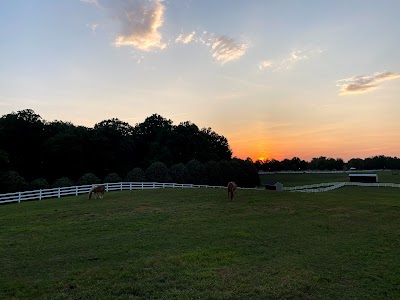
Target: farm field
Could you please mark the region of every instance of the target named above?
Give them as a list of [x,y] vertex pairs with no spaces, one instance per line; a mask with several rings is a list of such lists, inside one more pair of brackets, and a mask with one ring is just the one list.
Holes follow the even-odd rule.
[[[349,182],[348,173],[308,173],[288,174],[276,173],[274,174],[266,174],[260,175],[261,181],[261,185],[263,185],[267,182],[279,182],[288,187],[331,182]],[[378,174],[378,178],[379,182],[394,183],[400,183],[400,174],[394,176],[391,171],[379,171],[377,172],[358,172],[361,173],[369,173]]]
[[230,203],[224,189],[166,189],[114,192],[106,193],[104,199],[88,200],[86,195],[0,206],[0,264],[1,268],[0,299],[400,299],[400,190],[392,188],[346,187],[329,192],[316,194],[247,190],[239,190],[234,201]]

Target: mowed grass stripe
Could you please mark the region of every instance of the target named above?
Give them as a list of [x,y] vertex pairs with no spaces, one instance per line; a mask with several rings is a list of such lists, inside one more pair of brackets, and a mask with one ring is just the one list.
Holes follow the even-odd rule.
[[400,294],[400,260],[398,256],[400,245],[400,198],[398,189],[347,187],[326,193],[312,194],[247,190],[239,190],[233,203],[228,200],[226,190],[214,189],[164,189],[141,191],[109,192],[103,199],[88,201],[86,195],[0,206],[0,260],[1,266],[0,299],[303,299],[396,299]]

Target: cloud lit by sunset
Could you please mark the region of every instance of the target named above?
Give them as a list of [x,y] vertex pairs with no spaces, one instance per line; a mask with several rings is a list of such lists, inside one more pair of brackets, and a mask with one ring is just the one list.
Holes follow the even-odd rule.
[[131,3],[127,1],[115,1],[114,8],[117,13],[117,17],[121,25],[121,32],[117,36],[114,43],[117,47],[124,46],[131,46],[140,50],[147,51],[151,51],[155,49],[163,49],[167,46],[162,41],[162,36],[159,30],[163,26],[165,7],[161,0],[154,0],[152,1],[138,1]]
[[356,94],[361,93],[365,93],[379,88],[379,83],[384,81],[396,79],[400,78],[400,73],[384,72],[377,72],[372,75],[368,76],[358,76],[350,78],[338,80],[339,86],[341,87],[341,91],[340,95]]
[[243,43],[240,43],[231,38],[223,36],[219,36],[221,37],[211,38],[212,42],[211,46],[212,56],[215,60],[223,64],[230,61],[237,60],[245,54],[247,47],[247,45]]
[[196,34],[196,32],[194,31],[192,32],[186,36],[182,34],[179,35],[175,40],[176,43],[180,43],[187,44],[191,42]]

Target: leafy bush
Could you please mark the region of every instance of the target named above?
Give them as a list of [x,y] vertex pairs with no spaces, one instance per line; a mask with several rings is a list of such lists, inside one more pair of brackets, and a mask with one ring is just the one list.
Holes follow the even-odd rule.
[[182,184],[187,183],[188,183],[189,174],[187,168],[183,163],[179,163],[179,164],[172,165],[170,169],[170,173],[173,182]]
[[126,175],[125,180],[127,182],[145,182],[146,180],[146,176],[144,171],[140,168],[134,168]]
[[0,175],[0,193],[17,192],[26,190],[27,186],[27,184],[26,180],[15,171],[6,171]]
[[154,182],[162,182],[164,183],[173,181],[169,173],[169,171],[165,164],[161,162],[156,162],[154,163],[153,163],[147,168],[145,173],[148,180]]
[[259,185],[260,184],[258,172],[256,168],[253,163],[249,160],[233,159],[230,163],[231,166],[233,170],[233,181],[234,181],[239,185],[237,186],[246,187],[255,187]]
[[107,177],[104,178],[104,182],[109,183],[114,183],[121,182],[122,180],[122,178],[116,173],[111,173],[105,176]]
[[87,173],[83,175],[82,175],[78,181],[78,185],[85,185],[96,184],[101,183],[101,181],[95,174],[91,173]]
[[2,169],[6,167],[9,163],[9,156],[7,152],[3,150],[0,149],[0,168],[2,168]]
[[219,167],[221,171],[222,185],[225,186],[231,181],[235,181],[236,180],[235,177],[234,170],[229,161],[223,160],[219,162],[218,163]]
[[60,187],[66,187],[73,186],[74,184],[74,182],[70,179],[67,177],[62,177],[58,179],[51,185],[55,188]]
[[222,171],[219,164],[217,162],[213,161],[210,161],[206,163],[205,164],[206,171],[208,175],[208,179],[207,184],[210,185],[222,186],[226,184],[223,181],[222,175]]
[[29,187],[31,190],[48,189],[50,186],[47,180],[43,178],[40,178],[36,179],[31,182],[30,181]]
[[207,182],[207,174],[205,166],[197,160],[193,159],[186,164],[186,166],[188,170],[190,183],[197,184],[206,184]]

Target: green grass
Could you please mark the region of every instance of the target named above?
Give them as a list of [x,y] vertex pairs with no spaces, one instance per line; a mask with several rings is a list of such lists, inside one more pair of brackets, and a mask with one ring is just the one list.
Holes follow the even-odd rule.
[[330,192],[315,194],[248,190],[239,190],[235,202],[228,202],[225,189],[175,189],[116,192],[107,193],[103,199],[88,201],[86,195],[0,206],[0,299],[400,299],[400,194],[398,189],[347,187]]
[[[277,173],[273,174],[265,174],[260,176],[261,180],[261,185],[263,185],[267,182],[272,182],[276,181],[281,183],[285,186],[297,186],[313,184],[332,182],[345,182],[349,181],[348,173],[330,173],[326,174],[322,173],[308,173],[288,174]],[[393,175],[391,171],[380,171],[378,172],[366,172],[369,173],[378,174],[378,178],[379,182],[396,183],[400,183],[400,175]]]

